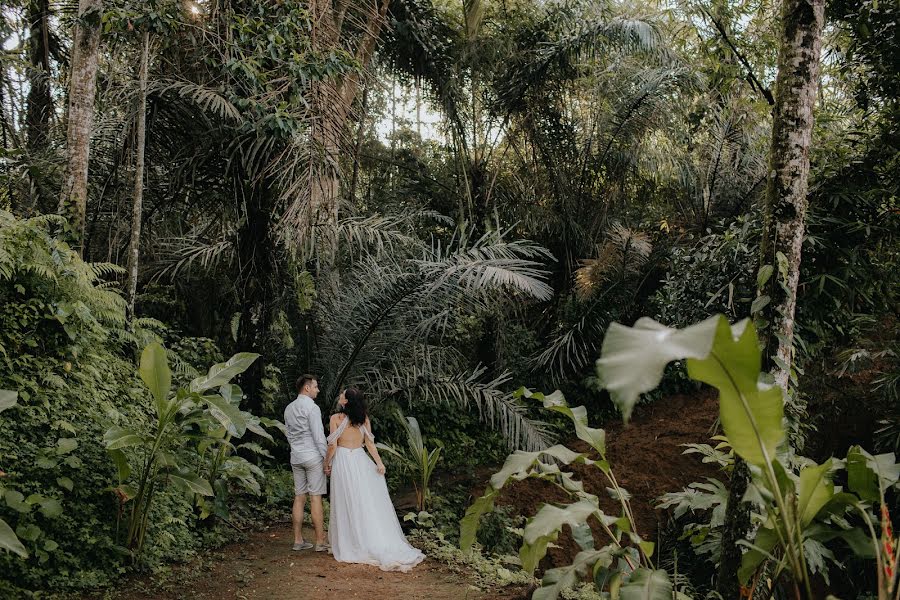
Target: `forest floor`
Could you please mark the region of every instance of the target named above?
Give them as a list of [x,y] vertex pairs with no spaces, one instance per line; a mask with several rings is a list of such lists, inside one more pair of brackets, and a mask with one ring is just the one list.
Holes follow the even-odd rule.
[[[248,600],[259,599],[284,600],[343,600],[357,598],[369,600],[381,599],[400,600],[427,597],[439,600],[500,600],[495,596],[470,587],[472,582],[429,559],[410,573],[383,572],[372,566],[338,563],[329,554],[310,551],[295,552],[291,550],[292,534],[290,523],[278,523],[262,531],[250,534],[246,541],[229,545],[189,564],[176,566],[164,579],[156,578],[152,581],[138,581],[134,589],[102,597],[118,600],[158,600],[194,599]],[[312,530],[303,530],[306,539],[314,539]]]
[[[132,580],[132,584],[104,597],[116,600],[235,599],[302,599],[331,600],[359,598],[370,600],[402,600],[428,597],[433,599],[510,600],[528,596],[523,588],[513,588],[484,593],[473,586],[474,580],[452,571],[444,565],[430,559],[410,573],[387,573],[370,566],[337,563],[328,553],[291,552],[292,536],[289,523],[278,523],[250,535],[247,540],[210,552],[190,564],[176,566],[163,578]],[[695,396],[675,396],[638,407],[629,426],[617,420],[607,424],[607,456],[620,485],[629,491],[638,529],[644,539],[656,541],[667,516],[654,508],[655,501],[665,492],[680,490],[689,483],[716,475],[716,469],[695,456],[683,455],[682,444],[707,442],[719,410],[715,395],[706,393]],[[497,504],[514,507],[518,513],[531,517],[543,503],[566,500],[557,487],[533,479],[510,486]],[[570,563],[578,549],[567,530],[541,564],[541,570]],[[603,497],[607,483],[597,468],[578,466],[575,470],[587,490]],[[617,506],[610,499],[603,509],[617,513]],[[579,451],[589,451],[582,442],[569,444]],[[473,494],[479,494],[485,483],[473,485]],[[600,528],[594,522],[597,541]]]

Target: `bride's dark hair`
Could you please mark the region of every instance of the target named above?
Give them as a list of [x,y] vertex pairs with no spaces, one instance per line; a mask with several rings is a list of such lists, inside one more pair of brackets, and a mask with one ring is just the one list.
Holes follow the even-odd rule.
[[347,415],[351,425],[358,426],[365,424],[367,416],[367,406],[364,393],[355,387],[350,387],[345,390],[344,394],[347,401],[343,408],[343,412]]

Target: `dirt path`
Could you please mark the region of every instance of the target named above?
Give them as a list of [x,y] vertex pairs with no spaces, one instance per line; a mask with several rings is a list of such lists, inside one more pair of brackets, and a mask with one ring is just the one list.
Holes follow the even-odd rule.
[[[159,600],[194,599],[249,600],[253,599],[292,600],[341,600],[357,598],[369,600],[399,600],[425,598],[440,600],[477,600],[498,599],[497,595],[484,593],[472,587],[470,581],[449,571],[441,564],[428,560],[408,574],[381,571],[374,567],[336,562],[329,554],[310,551],[291,552],[292,535],[289,524],[277,524],[264,531],[251,534],[245,542],[232,544],[193,563],[175,567],[165,581],[138,583],[140,589],[112,595],[117,600]],[[314,532],[304,530],[304,536],[311,540]]]

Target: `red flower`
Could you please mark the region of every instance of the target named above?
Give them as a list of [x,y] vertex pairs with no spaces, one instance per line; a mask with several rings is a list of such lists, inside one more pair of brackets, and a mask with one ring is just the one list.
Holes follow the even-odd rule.
[[881,504],[882,530],[882,550],[885,575],[887,582],[887,590],[890,595],[893,587],[894,577],[894,566],[896,562],[896,551],[890,516],[886,504]]

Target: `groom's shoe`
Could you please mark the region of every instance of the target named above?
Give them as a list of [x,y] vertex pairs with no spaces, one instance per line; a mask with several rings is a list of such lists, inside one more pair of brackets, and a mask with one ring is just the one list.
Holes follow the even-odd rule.
[[300,543],[294,543],[292,549],[294,551],[300,551],[307,550],[313,548],[313,544],[309,542],[305,541]]
[[331,548],[329,544],[327,543],[320,543],[322,544],[317,543],[315,546],[315,551],[318,552],[326,552],[330,553],[331,552]]

